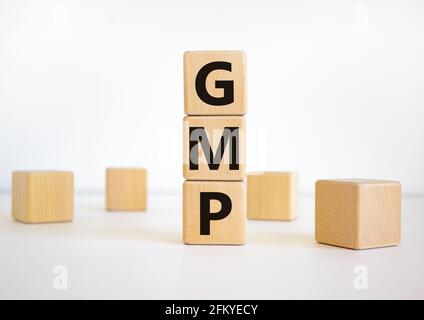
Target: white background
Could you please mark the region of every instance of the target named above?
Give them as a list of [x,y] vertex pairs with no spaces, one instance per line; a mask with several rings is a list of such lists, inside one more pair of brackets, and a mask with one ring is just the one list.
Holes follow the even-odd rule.
[[295,170],[300,173],[302,191],[311,192],[317,178],[358,177],[397,179],[402,182],[404,192],[424,193],[424,126],[423,55],[424,5],[421,1],[188,1],[0,1],[0,190],[10,190],[10,171],[21,169],[65,169],[74,171],[77,191],[103,190],[105,166],[143,166],[148,168],[151,190],[180,190],[182,181],[183,51],[200,49],[241,49],[246,51],[248,60],[248,77],[247,154],[248,170]]
[[[246,51],[248,60],[247,162],[249,171],[266,170],[297,170],[300,174],[302,192],[311,193],[317,178],[354,177],[396,179],[402,182],[404,193],[424,195],[424,49],[424,1],[210,1],[40,1],[0,0],[0,191],[10,191],[11,171],[22,169],[64,169],[74,171],[77,191],[73,223],[26,225],[12,220],[10,194],[0,194],[0,298],[175,298],[256,299],[309,298],[396,299],[424,297],[423,197],[405,196],[402,203],[402,243],[398,246],[380,249],[355,251],[318,244],[314,239],[314,197],[302,195],[300,217],[293,222],[248,221],[246,246],[182,246],[181,201],[182,161],[183,79],[182,63],[184,50],[241,49]],[[149,211],[142,213],[104,212],[104,194],[83,191],[102,191],[106,166],[145,166],[149,171]],[[368,267],[369,286],[367,290],[355,290],[353,271],[358,264]],[[59,291],[54,285],[56,265],[65,265],[69,272],[69,289]]]

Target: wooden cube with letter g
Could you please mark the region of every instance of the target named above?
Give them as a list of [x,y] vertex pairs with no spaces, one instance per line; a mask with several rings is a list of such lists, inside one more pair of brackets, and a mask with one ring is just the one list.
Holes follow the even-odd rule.
[[244,51],[189,51],[184,53],[184,97],[185,113],[188,115],[244,115],[246,112],[246,59]]

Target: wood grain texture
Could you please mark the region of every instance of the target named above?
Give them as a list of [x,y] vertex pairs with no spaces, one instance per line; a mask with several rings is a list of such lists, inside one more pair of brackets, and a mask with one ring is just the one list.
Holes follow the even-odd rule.
[[74,196],[73,173],[62,171],[18,171],[12,173],[12,215],[15,220],[25,223],[36,223],[65,222],[72,221],[74,208]]
[[142,211],[147,209],[147,170],[143,168],[108,168],[106,171],[106,209],[112,211]]
[[[183,154],[183,175],[186,180],[226,180],[239,181],[245,179],[246,174],[245,169],[245,120],[243,116],[186,116],[184,119],[184,126],[183,141],[184,145]],[[203,127],[206,133],[214,155],[219,149],[218,148],[225,127],[238,127],[238,139],[232,141],[231,143],[237,143],[238,160],[239,168],[237,171],[230,168],[230,159],[231,153],[230,142],[229,139],[222,155],[222,160],[217,170],[213,170],[208,166],[208,162],[203,149],[199,142],[192,152],[197,152],[199,165],[197,170],[190,169],[190,155],[192,158],[194,154],[190,154],[190,127]]]
[[315,209],[315,236],[317,242],[354,249],[363,249],[396,245],[400,243],[401,213],[401,185],[397,181],[354,179],[342,179],[338,180],[320,180],[316,182]]
[[298,217],[299,205],[299,178],[297,173],[293,172],[261,172],[257,173],[249,173],[247,176],[247,215],[249,219],[268,220],[292,220]]
[[[184,99],[185,113],[188,115],[241,115],[245,114],[247,110],[246,101],[246,57],[244,51],[189,51],[184,53]],[[223,61],[231,63],[231,71],[223,70],[216,70],[210,73],[206,82],[206,87],[209,94],[215,97],[222,97],[224,93],[223,89],[216,86],[216,81],[229,80],[234,82],[234,102],[223,106],[216,106],[208,104],[200,99],[196,91],[195,80],[199,70],[207,64],[215,61]]]
[[[244,182],[197,181],[186,181],[183,185],[183,241],[187,244],[219,244],[238,245],[245,243],[246,223],[246,190]],[[220,192],[228,195],[232,203],[232,208],[230,214],[222,220],[214,220],[210,222],[210,235],[201,235],[200,228],[200,192]],[[211,212],[219,212],[221,205],[218,200],[211,200]]]

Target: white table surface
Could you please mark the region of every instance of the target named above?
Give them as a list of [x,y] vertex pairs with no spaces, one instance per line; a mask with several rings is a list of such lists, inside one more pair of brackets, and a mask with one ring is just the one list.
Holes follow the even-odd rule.
[[[101,194],[77,194],[75,200],[75,217],[72,223],[28,225],[15,222],[11,217],[11,194],[0,194],[0,298],[59,299],[75,298],[90,299],[284,299],[302,298],[313,299],[424,298],[424,197],[403,197],[402,240],[401,246],[358,251],[317,244],[314,239],[313,197],[302,197],[300,218],[293,222],[278,222],[248,221],[247,244],[243,246],[188,246],[181,243],[182,233],[181,194],[151,193],[149,197],[149,211],[142,213],[105,212],[103,208],[104,199]],[[365,265],[368,270],[368,290],[356,290],[353,285],[353,270],[356,265]],[[60,290],[54,288],[54,269],[55,265],[65,265],[68,271],[68,289]]]

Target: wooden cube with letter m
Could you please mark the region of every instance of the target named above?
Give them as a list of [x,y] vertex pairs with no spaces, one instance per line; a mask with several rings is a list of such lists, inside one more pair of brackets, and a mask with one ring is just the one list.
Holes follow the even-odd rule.
[[234,180],[236,181],[245,179],[245,121],[243,116],[188,116],[184,118],[184,155],[183,172],[185,180]]

